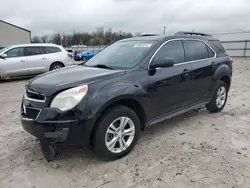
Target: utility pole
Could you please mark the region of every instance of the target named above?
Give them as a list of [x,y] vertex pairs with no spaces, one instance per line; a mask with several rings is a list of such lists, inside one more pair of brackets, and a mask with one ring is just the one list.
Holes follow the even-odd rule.
[[166,33],[166,28],[168,27],[164,26],[164,31],[163,32],[165,36]]

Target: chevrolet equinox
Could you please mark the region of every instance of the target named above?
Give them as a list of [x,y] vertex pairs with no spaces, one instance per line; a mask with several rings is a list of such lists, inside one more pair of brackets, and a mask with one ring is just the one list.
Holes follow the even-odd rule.
[[189,32],[179,32],[172,36],[145,36],[121,40],[115,43],[99,53],[85,64],[73,66],[43,74],[29,81],[26,85],[26,90],[22,101],[21,112],[21,120],[23,128],[40,140],[42,151],[47,161],[53,160],[57,152],[58,145],[72,145],[91,146],[97,155],[105,159],[117,159],[129,153],[134,147],[139,137],[140,131],[149,125],[155,124],[188,111],[206,106],[209,112],[220,112],[225,106],[231,81],[232,71],[232,60],[226,53],[219,40],[208,34]]

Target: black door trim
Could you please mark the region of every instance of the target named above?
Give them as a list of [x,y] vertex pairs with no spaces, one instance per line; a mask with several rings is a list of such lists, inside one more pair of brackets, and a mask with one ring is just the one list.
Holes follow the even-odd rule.
[[146,122],[146,126],[151,125],[153,125],[166,120],[179,115],[195,109],[200,108],[204,106],[208,103],[209,103],[210,100],[205,100],[194,104],[190,106],[185,107],[178,110],[176,110],[172,112],[165,114],[153,119],[147,123]]

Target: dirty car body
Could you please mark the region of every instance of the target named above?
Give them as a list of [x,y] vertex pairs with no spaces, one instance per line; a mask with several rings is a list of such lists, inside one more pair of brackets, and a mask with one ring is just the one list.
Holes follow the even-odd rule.
[[[217,83],[222,84],[218,89],[225,87],[227,91],[230,87],[232,72],[232,61],[218,41],[210,36],[196,36],[183,34],[171,36],[151,36],[126,39],[115,43],[98,54],[84,65],[68,67],[39,76],[29,81],[26,86],[26,91],[22,101],[21,110],[21,119],[24,129],[40,139],[41,143],[48,145],[79,145],[86,146],[90,144],[104,151],[108,157],[120,157],[126,154],[132,147],[121,152],[111,152],[97,145],[102,142],[102,134],[98,132],[101,126],[105,124],[103,118],[114,112],[130,110],[128,117],[131,113],[131,121],[136,114],[140,123],[136,123],[137,119],[130,124],[142,131],[145,126],[154,124],[190,110],[207,105],[210,111],[215,111],[212,103]],[[75,92],[83,97],[72,106],[70,101],[67,96]],[[222,95],[216,101],[224,104],[217,107],[217,111],[223,110],[226,100]],[[204,47],[204,51],[195,55],[190,47],[200,49]],[[99,142],[95,141],[97,136],[100,136]],[[53,159],[47,156],[47,160]]]

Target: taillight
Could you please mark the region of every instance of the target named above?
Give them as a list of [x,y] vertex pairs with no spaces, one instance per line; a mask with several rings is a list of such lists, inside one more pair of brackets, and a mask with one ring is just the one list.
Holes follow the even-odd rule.
[[229,61],[232,66],[233,63],[233,59],[231,58],[230,57]]
[[66,54],[69,56],[67,57],[71,57],[71,54],[70,53]]

